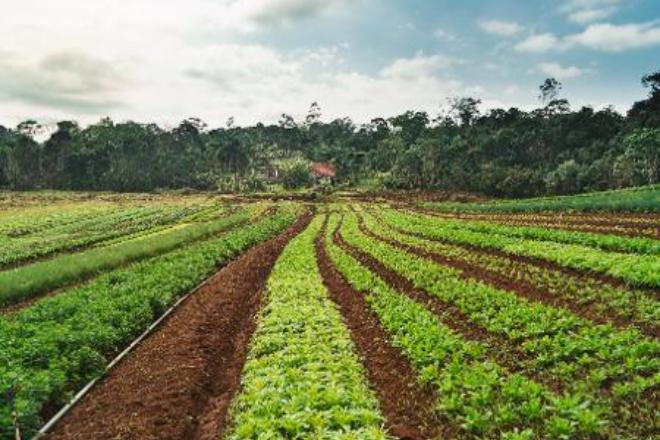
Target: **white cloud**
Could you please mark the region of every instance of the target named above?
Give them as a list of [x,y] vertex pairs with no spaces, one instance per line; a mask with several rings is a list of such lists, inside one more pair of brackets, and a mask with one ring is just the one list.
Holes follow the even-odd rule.
[[485,32],[491,34],[502,36],[512,36],[517,34],[524,29],[522,26],[515,22],[510,21],[490,20],[482,20],[478,22],[478,26]]
[[615,52],[645,47],[660,44],[660,26],[655,22],[648,23],[635,23],[618,25],[606,23],[589,25],[583,32],[577,34],[566,36],[566,43],[572,46],[580,46],[596,50]]
[[580,24],[586,24],[606,18],[617,12],[619,4],[622,0],[569,0],[560,7],[560,12],[566,15],[569,21]]
[[553,77],[560,80],[573,78],[578,77],[584,74],[589,71],[587,69],[583,69],[575,66],[567,66],[565,67],[558,63],[539,63],[537,66],[538,71],[550,77]]
[[568,20],[576,23],[584,24],[600,20],[609,16],[614,12],[614,8],[602,8],[600,9],[585,9],[576,11],[568,15]]
[[463,60],[438,54],[427,56],[419,51],[413,58],[403,58],[397,59],[389,65],[382,69],[380,73],[382,77],[393,78],[412,78],[429,77],[433,76],[442,70],[456,66],[464,63]]
[[581,32],[558,37],[551,33],[535,34],[528,37],[515,46],[516,50],[523,52],[535,52],[539,53],[581,48],[607,52],[617,52],[648,47],[660,44],[660,27],[656,21],[647,23],[632,23],[619,25],[607,23],[591,24]]
[[[220,125],[230,116],[235,116],[237,123],[276,122],[283,111],[303,117],[310,102],[319,100],[324,112],[324,119],[348,115],[361,122],[378,115],[393,115],[407,109],[433,111],[446,98],[477,90],[462,82],[454,69],[466,62],[447,55],[417,53],[399,55],[379,67],[372,64],[383,52],[370,53],[361,59],[348,45],[316,47],[304,35],[284,50],[271,46],[270,37],[295,21],[346,14],[351,3],[346,0],[190,0],[184,4],[179,0],[135,0],[119,3],[114,0],[61,0],[55,3],[36,0],[12,0],[9,12],[2,15],[0,37],[3,48],[19,48],[13,53],[0,55],[0,124],[13,124],[29,117],[49,121],[73,118],[87,124],[107,115],[117,120],[131,119],[172,125],[189,116],[199,116],[213,125]],[[505,98],[519,105],[535,95],[521,91]],[[597,47],[586,30],[574,47]],[[497,72],[517,67],[498,56],[501,65]],[[435,37],[447,40],[463,36],[438,32]],[[567,43],[551,34],[551,43]],[[501,42],[511,46],[515,42],[506,38]],[[354,32],[346,32],[346,39],[355,38]],[[489,90],[483,90],[484,103],[488,98]],[[489,59],[485,52],[482,64]]]
[[560,46],[560,41],[553,33],[545,33],[541,34],[533,34],[515,46],[515,50],[522,52],[545,52],[556,49]]

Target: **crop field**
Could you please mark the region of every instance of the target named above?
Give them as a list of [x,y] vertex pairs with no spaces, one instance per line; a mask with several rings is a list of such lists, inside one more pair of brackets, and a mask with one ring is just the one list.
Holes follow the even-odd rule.
[[207,195],[135,195],[67,193],[0,193],[0,439],[7,439],[485,439],[656,439],[660,437],[660,214],[649,208],[648,189],[611,210],[603,193],[566,205],[562,198],[524,203],[446,204],[333,197],[311,201],[250,201]]

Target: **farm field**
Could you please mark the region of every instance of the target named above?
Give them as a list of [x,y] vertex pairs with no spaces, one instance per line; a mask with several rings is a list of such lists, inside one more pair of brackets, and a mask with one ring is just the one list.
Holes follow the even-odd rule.
[[[183,439],[655,439],[660,434],[660,221],[653,187],[639,190],[644,193],[617,204],[600,192],[569,203],[563,198],[509,202],[445,204],[335,196],[309,201],[250,201],[210,195],[158,195],[60,192],[0,193],[0,439]],[[66,412],[58,413],[81,389],[95,380]]]
[[439,211],[456,212],[518,212],[522,213],[555,211],[556,212],[641,212],[659,213],[660,209],[660,184],[646,186],[564,196],[554,196],[525,199],[498,200],[490,202],[454,203],[449,202],[441,203],[430,203],[429,206]]

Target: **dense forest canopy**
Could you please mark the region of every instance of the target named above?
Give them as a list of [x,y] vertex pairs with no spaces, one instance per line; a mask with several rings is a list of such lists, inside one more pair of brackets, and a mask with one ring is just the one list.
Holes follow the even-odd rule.
[[0,126],[0,187],[15,189],[43,188],[85,190],[142,191],[188,188],[228,191],[252,191],[265,189],[267,183],[279,180],[292,187],[309,183],[305,171],[309,162],[331,162],[337,171],[336,182],[352,185],[374,185],[391,189],[441,189],[471,191],[496,196],[514,197],[572,193],[654,183],[660,180],[660,71],[643,76],[642,83],[650,91],[647,98],[634,104],[625,117],[610,108],[597,111],[589,107],[571,111],[569,102],[561,97],[561,83],[550,77],[539,88],[540,107],[530,112],[515,108],[480,111],[480,99],[468,97],[451,99],[447,112],[434,118],[427,113],[409,111],[389,119],[378,118],[359,126],[347,118],[322,123],[320,106],[313,102],[305,119],[299,122],[284,113],[278,124],[236,127],[231,118],[223,128],[210,129],[200,119],[188,118],[170,131],[156,125],[131,122],[116,123],[107,118],[85,128],[72,121],[61,121],[48,140],[37,142],[34,135],[41,129],[36,121],[26,121],[11,129]]

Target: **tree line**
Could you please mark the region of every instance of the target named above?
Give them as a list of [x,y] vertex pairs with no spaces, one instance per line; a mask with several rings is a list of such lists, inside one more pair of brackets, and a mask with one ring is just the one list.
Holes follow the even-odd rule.
[[[357,125],[348,117],[322,123],[320,106],[313,102],[305,119],[299,122],[284,113],[277,124],[236,127],[231,117],[223,127],[210,129],[203,121],[190,117],[169,131],[151,123],[115,122],[107,118],[84,128],[73,121],[62,121],[45,141],[38,142],[35,138],[41,128],[36,121],[28,120],[12,129],[0,126],[0,187],[15,189],[45,188],[75,190],[145,191],[186,188],[227,191],[259,191],[281,178],[280,170],[292,169],[300,174],[301,164],[312,162],[331,162],[336,170],[336,183],[387,189],[438,189],[468,191],[495,196],[516,197],[574,193],[656,183],[660,175],[660,70],[642,77],[642,84],[649,89],[647,98],[635,103],[625,116],[608,107],[597,111],[590,107],[571,110],[568,100],[561,98],[561,83],[550,77],[539,87],[539,107],[529,112],[516,108],[480,111],[480,99],[469,97],[451,99],[442,114],[432,118],[428,113],[409,111],[391,118],[376,118],[366,124]],[[295,180],[304,185],[308,179]]]

